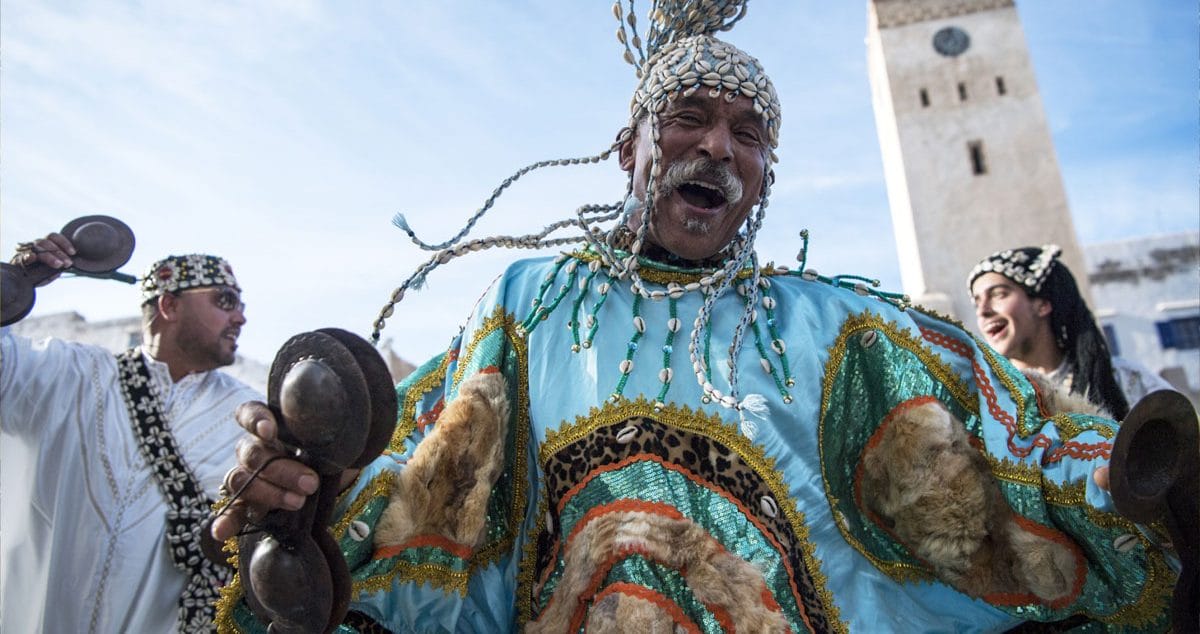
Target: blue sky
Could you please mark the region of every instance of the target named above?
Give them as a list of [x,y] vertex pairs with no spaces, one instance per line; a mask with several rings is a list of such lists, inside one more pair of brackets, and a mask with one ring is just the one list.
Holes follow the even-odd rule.
[[[317,327],[338,326],[365,334],[391,289],[425,258],[389,221],[399,211],[430,242],[448,238],[507,175],[536,160],[597,154],[626,122],[634,72],[621,59],[609,3],[559,0],[403,2],[59,2],[3,0],[0,42],[0,248],[7,259],[18,241],[44,235],[80,215],[106,212],[124,219],[137,234],[138,248],[126,270],[137,273],[165,253],[207,251],[229,257],[245,289],[249,320],[242,337],[242,353],[267,362],[287,336]],[[1199,228],[1197,97],[1197,3],[1178,0],[1026,0],[1018,5],[1077,229],[1084,244]],[[760,58],[774,80],[783,106],[780,166],[760,251],[764,260],[793,261],[802,227],[812,231],[810,263],[821,271],[870,274],[899,290],[899,278],[865,62],[866,1],[756,0],[728,39]],[[417,362],[443,348],[478,295],[505,263],[526,253],[496,252],[458,261],[432,274],[427,290],[403,302],[385,333],[399,353]],[[534,230],[588,202],[613,202],[623,193],[624,177],[612,160],[598,165],[544,170],[527,176],[503,196],[479,233],[516,233]],[[136,314],[137,291],[112,282],[68,278],[40,291],[35,315],[74,309],[95,320]]]

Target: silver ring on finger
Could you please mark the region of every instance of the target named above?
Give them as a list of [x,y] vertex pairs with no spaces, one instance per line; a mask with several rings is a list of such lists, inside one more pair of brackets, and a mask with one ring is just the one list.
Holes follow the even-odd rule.
[[233,494],[233,489],[231,483],[231,479],[235,469],[229,469],[226,473],[218,490],[221,496],[227,498],[231,497]]

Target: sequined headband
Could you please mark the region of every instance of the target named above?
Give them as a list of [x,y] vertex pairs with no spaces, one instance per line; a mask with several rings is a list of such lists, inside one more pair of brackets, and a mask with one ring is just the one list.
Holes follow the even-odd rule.
[[1039,293],[1061,253],[1061,247],[1051,244],[1040,247],[1027,247],[997,251],[977,264],[972,270],[968,279],[968,290],[976,279],[986,273],[993,272],[1004,276],[1032,293]]
[[185,255],[171,255],[151,265],[147,272],[141,279],[141,288],[144,301],[150,301],[165,293],[172,293],[191,288],[199,288],[211,286],[226,286],[241,290],[235,278],[231,267],[225,259],[216,256],[204,254],[189,254]]

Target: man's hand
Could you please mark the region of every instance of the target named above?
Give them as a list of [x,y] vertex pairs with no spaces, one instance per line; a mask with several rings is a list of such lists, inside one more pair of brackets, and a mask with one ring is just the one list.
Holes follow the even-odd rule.
[[262,518],[268,512],[275,509],[298,510],[303,506],[307,497],[317,491],[319,484],[318,474],[300,462],[287,458],[281,458],[269,463],[253,480],[251,475],[271,458],[288,455],[277,439],[278,423],[265,403],[249,402],[239,406],[236,412],[236,421],[249,433],[238,442],[237,451],[238,465],[227,472],[224,485],[234,493],[244,488],[241,493],[212,524],[211,533],[216,540],[223,541],[234,536],[252,519]]
[[[51,233],[47,237],[30,242],[21,243],[10,263],[27,268],[39,263],[58,271],[70,267],[73,263],[71,258],[76,252],[75,248],[69,239],[58,233]],[[43,286],[58,278],[59,273],[50,276],[39,281],[36,286]]]
[[1110,491],[1109,474],[1109,466],[1103,466],[1097,468],[1093,473],[1093,480],[1103,491]]

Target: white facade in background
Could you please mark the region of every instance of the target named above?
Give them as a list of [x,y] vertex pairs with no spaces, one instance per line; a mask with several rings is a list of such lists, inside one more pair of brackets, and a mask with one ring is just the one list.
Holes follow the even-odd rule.
[[1084,248],[1094,301],[1091,305],[1117,355],[1135,360],[1158,372],[1195,402],[1200,401],[1200,231],[1143,237],[1090,245]]
[[[1063,248],[1065,261],[1072,270],[1085,271],[1028,50],[1013,0],[870,0],[868,7],[868,68],[904,290],[916,302],[971,324],[973,312],[964,279],[980,259],[1000,249],[1056,243]],[[1080,279],[1082,292],[1088,297],[1086,282]]]
[[[64,312],[38,317],[30,317],[10,326],[13,332],[36,341],[50,337],[99,346],[117,354],[141,343],[141,317],[137,316],[94,322],[89,322],[77,312]],[[220,370],[242,381],[260,393],[266,395],[268,367],[258,361],[237,355],[234,364]]]

